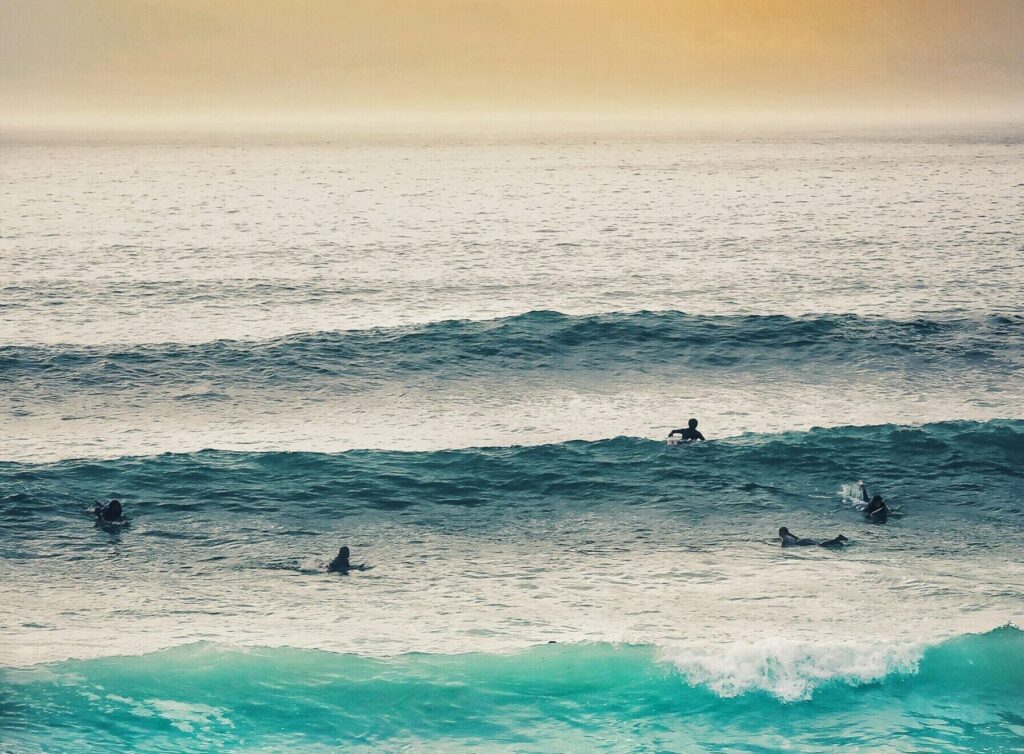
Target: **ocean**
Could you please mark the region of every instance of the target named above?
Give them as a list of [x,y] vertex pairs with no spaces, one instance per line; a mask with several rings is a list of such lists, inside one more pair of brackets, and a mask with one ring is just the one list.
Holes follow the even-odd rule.
[[[1024,742],[1024,131],[1000,130],[348,138],[7,138],[0,151],[0,752],[71,752],[1021,752]],[[780,548],[778,527],[815,539],[848,536],[847,548]],[[89,509],[114,497],[125,503],[126,526],[96,526]],[[859,480],[893,509],[884,525],[864,519]],[[696,416],[707,443],[668,447],[666,434]],[[342,544],[362,570],[324,572]]]

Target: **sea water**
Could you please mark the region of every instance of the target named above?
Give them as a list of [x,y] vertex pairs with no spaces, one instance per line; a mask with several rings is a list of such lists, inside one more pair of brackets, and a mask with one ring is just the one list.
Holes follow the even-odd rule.
[[[999,129],[968,132],[295,140],[7,140],[0,157],[0,750],[16,752],[179,752],[472,751],[519,752],[1020,751],[1024,737],[1024,310],[1023,134]],[[774,533],[783,524],[802,537],[848,536],[846,550],[781,549]],[[129,525],[97,529],[86,510],[114,496],[125,503]],[[894,508],[884,526],[863,520],[859,479]],[[670,448],[663,438],[694,415],[709,443]],[[367,569],[329,576],[322,569],[344,543]]]

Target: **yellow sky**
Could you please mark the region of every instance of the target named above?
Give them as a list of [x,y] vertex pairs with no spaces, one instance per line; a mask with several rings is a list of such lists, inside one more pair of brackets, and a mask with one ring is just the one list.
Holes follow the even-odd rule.
[[8,122],[99,116],[150,119],[191,117],[326,118],[397,112],[681,114],[845,111],[870,112],[932,111],[949,117],[1020,113],[1024,104],[1024,0],[1,0],[0,5],[0,116]]

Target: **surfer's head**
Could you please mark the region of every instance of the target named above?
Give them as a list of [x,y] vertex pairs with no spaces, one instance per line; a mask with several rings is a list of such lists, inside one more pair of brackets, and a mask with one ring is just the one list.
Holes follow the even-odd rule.
[[787,527],[780,527],[779,531],[778,532],[779,537],[792,536],[789,531]]
[[875,494],[871,500],[871,505],[884,505],[884,501],[882,496]]
[[338,558],[339,559],[346,563],[349,561],[350,554],[350,550],[348,546],[342,546],[339,551]]
[[107,516],[114,518],[118,518],[122,516],[122,505],[117,499],[111,500],[107,507]]
[[695,418],[691,418],[688,422],[688,427],[691,429],[695,429],[698,425],[698,420]]

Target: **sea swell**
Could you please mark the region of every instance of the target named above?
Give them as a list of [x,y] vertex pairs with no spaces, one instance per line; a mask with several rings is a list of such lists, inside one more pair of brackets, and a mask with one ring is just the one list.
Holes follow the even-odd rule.
[[[918,426],[843,427],[764,435],[753,434],[686,447],[666,447],[663,442],[624,437],[594,442],[575,441],[551,445],[416,452],[365,450],[340,453],[206,451],[104,460],[71,460],[48,464],[0,463],[0,489],[5,517],[16,517],[28,510],[55,515],[96,498],[126,497],[137,513],[184,505],[193,508],[209,504],[222,511],[275,512],[299,504],[303,517],[376,510],[383,512],[436,506],[489,507],[496,518],[511,508],[553,504],[592,509],[608,506],[666,507],[696,516],[716,515],[731,506],[756,509],[833,506],[839,486],[865,476],[884,484],[886,492],[936,514],[983,514],[1019,523],[1024,482],[1024,420],[997,420],[986,422],[947,422]],[[706,507],[707,496],[713,495],[719,506]]]
[[[194,644],[139,656],[115,657],[0,670],[0,721],[7,744],[17,751],[205,751],[213,747],[236,751],[318,751],[341,745],[353,750],[565,750],[574,746],[606,751],[635,751],[637,746],[687,751],[698,739],[709,750],[742,742],[737,750],[762,750],[783,746],[790,735],[821,746],[875,749],[899,737],[902,751],[1012,750],[1024,732],[1024,721],[1016,707],[1024,680],[1024,632],[1009,626],[980,635],[962,635],[932,646],[798,645],[768,641],[739,647],[673,649],[611,644],[546,645],[511,654],[407,655],[379,658],[286,648],[233,648],[212,644]],[[885,725],[872,725],[873,716],[884,709]]]
[[308,386],[320,391],[367,388],[389,381],[446,381],[485,374],[553,372],[619,374],[669,368],[732,370],[779,368],[790,371],[836,367],[887,371],[903,369],[1007,371],[1024,367],[1024,316],[897,320],[847,314],[802,316],[707,316],[673,312],[644,312],[573,316],[547,311],[532,311],[521,315],[486,321],[450,320],[415,326],[364,330],[304,333],[262,341],[221,340],[197,344],[172,343],[125,346],[0,346],[0,385],[29,389],[41,383],[80,389],[89,387],[170,386],[201,382],[219,385]]

